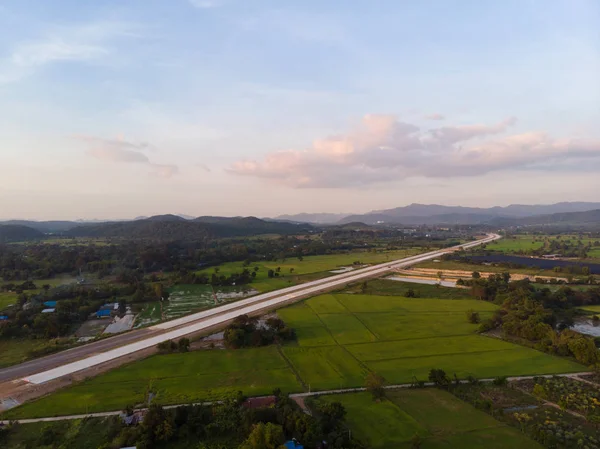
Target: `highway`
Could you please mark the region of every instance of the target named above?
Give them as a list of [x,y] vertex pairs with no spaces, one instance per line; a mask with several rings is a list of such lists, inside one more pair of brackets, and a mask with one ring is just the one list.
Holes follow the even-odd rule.
[[263,294],[156,325],[139,331],[135,331],[116,337],[83,346],[9,368],[0,371],[0,381],[19,378],[31,384],[42,384],[156,346],[160,342],[170,339],[175,340],[225,323],[242,314],[251,314],[276,308],[281,305],[339,287],[349,283],[383,275],[396,269],[435,258],[461,248],[465,249],[490,242],[501,237],[496,234],[490,234],[484,238],[458,246],[435,251],[388,262]]

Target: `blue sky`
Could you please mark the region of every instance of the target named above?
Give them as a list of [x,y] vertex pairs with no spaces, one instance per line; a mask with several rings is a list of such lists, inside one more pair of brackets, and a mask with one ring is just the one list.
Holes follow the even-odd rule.
[[598,200],[600,153],[600,4],[595,1],[361,1],[143,0],[89,2],[56,0],[0,0],[0,162],[4,173],[0,180],[0,218],[111,218],[166,213],[263,216],[304,211],[359,212],[416,202],[488,206],[527,202],[546,203],[564,200]]

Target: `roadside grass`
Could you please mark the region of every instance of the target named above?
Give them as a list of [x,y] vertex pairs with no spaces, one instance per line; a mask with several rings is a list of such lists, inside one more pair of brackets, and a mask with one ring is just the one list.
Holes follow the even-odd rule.
[[431,388],[419,390],[406,390],[387,391],[386,398],[377,403],[368,393],[352,393],[319,397],[317,402],[341,402],[347,413],[345,421],[353,436],[369,445],[372,449],[397,448],[412,448],[411,440],[416,433],[422,440],[421,448],[426,449],[448,448],[477,449],[484,447],[491,449],[511,448],[520,449],[541,448],[538,444],[516,430],[505,425],[445,391]]
[[556,357],[500,340],[475,334],[476,325],[468,322],[465,311],[473,309],[480,312],[483,319],[497,308],[491,303],[469,299],[410,298],[339,293],[315,297],[279,310],[278,315],[296,332],[298,340],[280,347],[272,346],[252,349],[199,351],[186,354],[159,355],[128,365],[7,412],[6,418],[59,415],[121,409],[129,403],[142,403],[148,390],[157,392],[156,401],[165,404],[182,403],[221,398],[239,390],[250,396],[267,394],[278,387],[285,391],[324,390],[362,386],[369,371],[377,372],[391,384],[408,383],[415,379],[426,380],[431,368],[443,368],[450,376],[488,378],[503,375],[509,376],[562,373],[584,371],[584,367],[568,359]]
[[6,340],[8,339],[0,340],[0,368],[2,368],[21,363],[27,359],[30,351],[41,349],[48,345],[48,341],[42,340],[14,339]]

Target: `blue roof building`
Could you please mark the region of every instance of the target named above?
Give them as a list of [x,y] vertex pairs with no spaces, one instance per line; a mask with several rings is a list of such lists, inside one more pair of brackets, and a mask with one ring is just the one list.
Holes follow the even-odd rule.
[[42,304],[47,307],[52,308],[56,307],[57,303],[57,301],[47,301]]
[[295,441],[290,440],[284,444],[284,447],[287,449],[304,449],[304,446],[296,443]]
[[109,309],[101,309],[96,312],[96,316],[97,318],[101,318],[110,317],[111,315],[111,310]]

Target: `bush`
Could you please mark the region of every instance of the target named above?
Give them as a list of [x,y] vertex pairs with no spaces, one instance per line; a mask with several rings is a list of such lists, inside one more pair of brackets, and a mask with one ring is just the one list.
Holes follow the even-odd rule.
[[471,309],[466,312],[467,318],[468,321],[473,324],[476,324],[480,323],[480,318],[479,313]]
[[507,385],[508,381],[508,380],[507,376],[498,376],[493,380],[493,384],[497,386],[503,386]]

